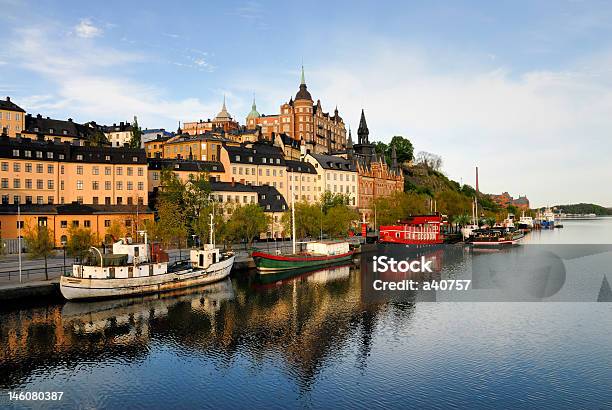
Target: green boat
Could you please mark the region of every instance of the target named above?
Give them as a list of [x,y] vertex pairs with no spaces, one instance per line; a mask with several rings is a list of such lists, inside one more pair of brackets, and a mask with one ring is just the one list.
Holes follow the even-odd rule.
[[355,252],[350,247],[348,242],[342,241],[319,241],[315,242],[308,242],[306,252],[287,254],[274,254],[257,251],[251,253],[259,273],[269,273],[287,270],[324,266],[351,260]]

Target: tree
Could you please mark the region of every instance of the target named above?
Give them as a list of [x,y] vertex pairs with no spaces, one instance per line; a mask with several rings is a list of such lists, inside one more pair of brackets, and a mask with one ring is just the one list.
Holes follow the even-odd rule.
[[319,201],[325,215],[328,211],[332,207],[340,205],[344,205],[348,206],[350,203],[350,194],[333,193],[330,191],[325,191],[321,197]]
[[91,145],[96,146],[100,146],[109,145],[109,142],[106,136],[101,130],[97,129],[93,132],[93,133],[90,138],[90,141]]
[[158,204],[158,219],[156,222],[155,227],[156,235],[167,245],[174,243],[178,243],[179,249],[181,248],[181,240],[187,236],[187,228],[184,214],[177,203],[164,200]]
[[89,249],[98,241],[96,235],[92,233],[90,229],[82,228],[78,228],[73,226],[69,228],[68,235],[69,235],[66,247],[67,254],[82,260],[83,256],[88,253]]
[[52,233],[46,226],[37,226],[26,230],[24,238],[30,255],[31,259],[40,258],[44,258],[45,274],[45,280],[48,280],[48,273],[47,260],[49,256],[53,255],[54,243]]
[[257,204],[248,204],[235,207],[227,223],[228,237],[239,240],[245,240],[249,248],[252,244],[254,239],[267,230],[268,227],[271,222],[271,217],[265,214],[264,210]]
[[422,151],[417,154],[415,159],[417,163],[425,166],[429,169],[433,171],[440,171],[442,167],[442,158],[438,155],[428,152]]
[[[318,237],[320,234],[322,222],[322,209],[320,205],[316,204],[311,204],[305,201],[296,202],[295,205],[296,239],[302,239],[308,237]],[[285,232],[292,232],[291,223],[291,210],[284,212],[282,219]]]
[[125,229],[122,223],[117,219],[113,219],[110,226],[106,229],[105,242],[112,242],[116,241],[121,238],[125,235]]
[[129,142],[129,147],[132,148],[139,148],[141,147],[142,131],[139,126],[138,123],[137,118],[138,117],[134,116],[134,121],[132,125],[131,138]]
[[209,175],[203,172],[196,175],[190,174],[188,182],[183,185],[183,192],[187,215],[189,219],[193,219],[197,218],[201,211],[203,209],[209,206],[210,195],[211,189],[211,185],[209,181]]
[[388,157],[387,162],[390,163],[390,159],[392,148],[394,146],[396,150],[397,160],[399,165],[405,162],[413,159],[413,153],[414,149],[412,143],[407,139],[402,136],[394,136],[391,141],[387,150],[386,157],[388,152]]
[[452,220],[454,224],[455,224],[460,227],[463,227],[470,224],[472,219],[469,215],[465,214],[460,214],[462,215],[455,215]]
[[162,168],[160,175],[160,190],[158,196],[158,201],[161,202],[163,201],[176,203],[180,209],[185,209],[186,186],[180,179],[176,173],[170,168]]
[[347,234],[354,221],[359,221],[359,216],[358,212],[344,204],[343,204],[330,207],[323,218],[323,231],[330,237],[345,237]]
[[215,236],[218,238],[223,239],[223,230],[224,232],[226,222],[223,216],[224,209],[220,203],[214,202],[212,204],[208,203],[205,207],[200,209],[197,217],[193,218],[190,226],[194,234],[197,235],[202,243],[208,243],[210,234],[210,216],[213,211],[214,206],[214,214],[213,221],[215,229]]

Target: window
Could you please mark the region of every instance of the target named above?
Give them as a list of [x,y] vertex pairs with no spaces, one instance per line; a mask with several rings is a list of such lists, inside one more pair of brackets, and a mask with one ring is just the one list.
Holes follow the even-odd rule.
[[128,197],[127,200],[127,204],[129,205],[133,205],[133,199],[132,197]]
[[132,181],[128,181],[127,184],[127,190],[133,190],[133,183]]
[[84,223],[84,227],[88,228],[91,227],[91,221],[89,220],[85,220]]
[[20,200],[20,196],[18,195],[14,195],[13,199],[13,203],[15,204],[19,204],[21,203]]
[[52,196],[48,196],[48,200],[47,203],[49,204],[53,204],[54,202],[54,197]]
[[140,191],[144,190],[144,183],[142,182],[138,182],[138,190],[142,190]]
[[133,168],[131,167],[127,167],[127,174],[128,176],[132,176],[133,174]]
[[61,221],[60,222],[60,227],[63,228],[67,228],[67,221],[63,220]]
[[117,203],[118,205],[122,204],[122,197],[117,197]]
[[79,204],[83,204],[83,197],[81,196],[77,196],[77,201]]
[[105,197],[105,205],[111,205],[111,197]]
[[82,161],[83,159],[83,155],[79,154],[76,156],[76,160]]
[[98,166],[94,166],[92,169],[92,174],[95,175],[99,175],[99,168]]
[[62,174],[63,176],[64,172],[64,165],[61,165],[60,168],[60,174]]
[[14,179],[13,182],[13,188],[19,188],[21,187],[20,180],[21,179]]
[[77,180],[76,186],[77,188],[77,190],[83,190],[83,181],[81,180]]
[[153,180],[157,181],[158,179],[159,181],[159,173],[157,172],[153,172]]
[[105,181],[105,190],[111,190],[111,181]]
[[99,181],[92,181],[92,189],[94,190],[98,190],[99,188]]
[[13,156],[15,157],[19,157],[19,150],[17,149],[13,149]]
[[47,152],[47,158],[49,159],[53,159],[54,155],[54,153],[52,152]]
[[[1,169],[3,171],[8,171],[9,167],[8,162],[2,162]],[[15,168],[17,165],[17,163],[15,163],[14,166]]]
[[111,223],[111,221],[109,220],[104,220],[104,227],[110,227]]
[[40,205],[44,204],[43,203],[43,196],[37,196],[37,200],[36,203]]
[[54,181],[52,180],[48,180],[47,183],[47,189],[54,189]]
[[3,195],[2,196],[2,201],[1,201],[3,205],[8,205],[9,203],[9,195],[5,195],[7,194]]
[[65,182],[63,181],[64,180],[60,181],[60,190],[64,190],[64,186]]
[[77,220],[73,220],[72,223],[72,227],[79,227],[79,221]]
[[111,167],[105,167],[105,175],[111,175]]
[[43,173],[43,164],[36,164],[36,172],[39,173]]
[[5,189],[8,189],[9,187],[8,178],[2,178],[1,183],[1,187]]
[[123,170],[122,167],[117,167],[116,170],[116,175],[121,175],[123,174]]
[[42,179],[38,179],[36,185],[38,190],[42,190],[43,188],[43,181]]
[[83,166],[77,166],[77,175],[83,175]]
[[138,176],[143,176],[144,174],[144,169],[143,167],[139,167],[138,170]]
[[25,171],[29,173],[33,172],[32,171],[32,164],[30,163],[26,163],[25,166]]
[[95,205],[98,205],[99,203],[99,198],[96,196],[95,195],[92,199],[92,203]]
[[28,204],[32,204],[32,196],[28,196],[30,195],[26,196],[25,203]]
[[123,181],[117,181],[116,188],[118,190],[122,190],[123,188]]
[[36,158],[43,158],[43,153],[40,151],[36,151]]
[[53,174],[54,170],[54,166],[52,165],[48,165],[47,168],[47,173],[49,174]]

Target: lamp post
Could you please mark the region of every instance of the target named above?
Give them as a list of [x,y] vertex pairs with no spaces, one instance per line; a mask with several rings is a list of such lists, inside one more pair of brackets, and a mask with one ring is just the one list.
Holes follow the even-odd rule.
[[63,267],[62,276],[65,275],[66,261],[66,241],[61,241],[61,242],[63,249]]

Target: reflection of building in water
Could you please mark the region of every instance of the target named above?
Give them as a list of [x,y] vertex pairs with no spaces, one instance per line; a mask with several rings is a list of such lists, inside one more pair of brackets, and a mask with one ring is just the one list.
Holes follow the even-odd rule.
[[[227,281],[212,287],[196,288],[176,294],[163,294],[129,300],[76,304],[38,308],[0,315],[0,335],[5,342],[0,354],[0,387],[15,386],[36,371],[53,372],[53,368],[83,362],[102,362],[111,358],[124,366],[149,354],[151,340],[200,352],[230,363],[236,355],[247,355],[257,369],[270,354],[280,354],[290,376],[295,377],[301,389],[308,389],[320,370],[331,357],[350,342],[359,341],[361,365],[365,367],[379,315],[390,311],[386,303],[365,303],[362,299],[363,276],[356,272],[350,274],[347,266],[305,276],[264,290],[250,287],[250,279],[243,277],[234,283]],[[399,309],[397,315],[411,315],[412,309]]]

